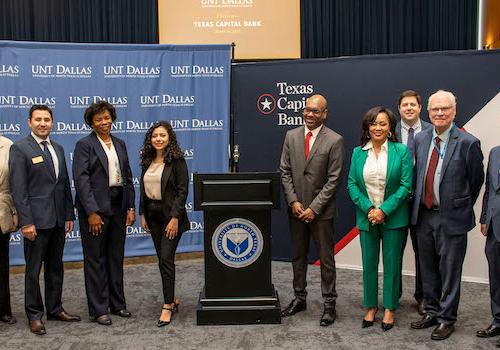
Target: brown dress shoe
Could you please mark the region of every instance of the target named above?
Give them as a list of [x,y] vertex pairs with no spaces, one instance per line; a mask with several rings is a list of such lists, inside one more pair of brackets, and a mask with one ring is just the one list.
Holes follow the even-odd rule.
[[72,315],[63,310],[59,313],[55,315],[47,315],[47,320],[57,320],[65,322],[76,322],[81,321],[81,320],[80,316],[76,315]]
[[46,333],[46,331],[43,322],[40,320],[31,320],[29,321],[30,331],[33,333],[37,335],[45,335]]

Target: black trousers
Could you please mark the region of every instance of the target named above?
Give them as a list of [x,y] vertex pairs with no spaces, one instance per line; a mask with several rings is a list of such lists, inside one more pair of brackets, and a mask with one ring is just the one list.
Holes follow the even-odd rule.
[[433,317],[437,319],[439,323],[452,324],[456,322],[460,296],[460,290],[462,270],[467,244],[467,236],[466,232],[456,235],[450,235],[442,228],[439,212],[422,208],[420,211],[419,218],[416,226],[418,242],[420,263],[422,274],[423,289],[426,312]]
[[62,302],[61,303],[64,270],[62,259],[65,241],[65,232],[64,227],[57,226],[51,229],[37,229],[37,234],[33,242],[24,238],[24,253],[26,262],[25,273],[25,307],[27,316],[29,320],[38,320],[42,318],[44,314],[44,307],[41,294],[39,282],[39,277],[43,262],[44,270],[45,294],[45,308],[48,315],[55,315],[63,311]]
[[309,244],[311,236],[319,253],[321,274],[321,289],[325,307],[334,307],[336,302],[337,295],[336,290],[336,269],[333,251],[334,243],[333,220],[320,220],[316,219],[308,225],[289,214],[292,242],[293,285],[295,297],[304,301],[307,295],[306,288],[307,284],[306,279],[308,259]]
[[488,262],[490,287],[491,308],[493,319],[493,323],[496,327],[500,327],[500,242],[496,238],[492,230],[492,227],[490,226],[487,237],[485,247],[485,251]]
[[108,309],[115,312],[126,308],[123,280],[123,271],[124,249],[126,234],[126,210],[122,210],[122,201],[123,191],[120,189],[112,191],[112,202],[111,200],[112,216],[100,215],[104,223],[102,233],[96,236],[92,235],[89,231],[88,217],[84,212],[79,212],[79,218],[84,259],[84,269],[85,285],[89,311],[89,315],[97,317],[108,313]]
[[[419,255],[418,242],[416,234],[416,230],[415,226],[409,226],[408,230],[405,233],[406,237],[403,240],[402,252],[402,256],[404,256],[404,253],[407,242],[408,231],[409,231],[413,249],[415,257],[415,285],[414,296],[415,300],[419,302],[423,300],[422,279],[421,275],[421,271],[419,259]],[[401,297],[403,292],[402,279],[401,277],[400,292],[399,296]],[[402,270],[402,263],[401,265],[401,272]],[[401,264],[403,261],[401,259]]]
[[12,315],[11,308],[10,298],[9,277],[9,246],[10,234],[3,234],[0,229],[0,316]]
[[164,299],[164,303],[167,304],[173,303],[175,294],[175,253],[181,236],[181,232],[173,239],[166,238],[165,229],[168,223],[167,219],[163,213],[161,201],[156,201],[146,200],[145,217],[148,225],[158,258],[158,263],[162,281],[162,286]]

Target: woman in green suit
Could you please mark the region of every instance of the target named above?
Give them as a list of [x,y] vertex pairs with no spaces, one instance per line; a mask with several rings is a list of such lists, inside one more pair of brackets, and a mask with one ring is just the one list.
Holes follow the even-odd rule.
[[404,233],[409,221],[408,198],[412,188],[412,170],[413,162],[407,146],[397,142],[395,134],[396,120],[393,113],[389,109],[378,106],[369,110],[363,118],[361,145],[354,149],[352,157],[348,181],[348,192],[356,207],[356,224],[360,232],[363,268],[364,305],[367,311],[362,324],[363,328],[372,326],[378,309],[378,272],[380,241],[382,241],[383,265],[383,305],[385,310],[382,325],[385,332],[394,326],[394,312],[399,306],[399,289],[401,274],[402,244],[405,237]]

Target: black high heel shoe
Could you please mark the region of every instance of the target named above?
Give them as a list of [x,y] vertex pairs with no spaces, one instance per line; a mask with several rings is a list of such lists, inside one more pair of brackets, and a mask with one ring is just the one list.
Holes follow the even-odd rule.
[[[159,319],[157,323],[157,327],[163,327],[170,324],[171,322],[171,318],[170,320],[168,321],[164,321],[160,319]],[[174,312],[174,308],[169,305],[168,307],[162,307],[162,310],[166,310],[171,312],[171,317],[172,318]]]
[[[391,323],[386,323],[382,321],[381,326],[381,327],[384,332],[388,331],[393,328],[394,324],[394,319],[393,317],[393,322]],[[385,310],[388,311],[392,311],[390,310]]]
[[177,313],[179,312],[179,308],[181,303],[179,299],[175,299],[173,305],[172,309],[172,313]]
[[374,319],[372,320],[367,320],[364,318],[363,317],[362,324],[362,328],[366,328],[370,327],[374,325],[375,316],[378,311],[378,308],[375,308]]

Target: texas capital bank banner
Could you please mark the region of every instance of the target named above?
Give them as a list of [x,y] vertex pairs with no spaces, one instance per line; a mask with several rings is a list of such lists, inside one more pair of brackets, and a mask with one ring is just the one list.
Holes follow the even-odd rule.
[[[188,164],[191,180],[193,172],[215,173],[228,171],[230,73],[230,45],[147,45],[39,43],[0,41],[0,133],[14,142],[30,133],[27,122],[29,108],[34,104],[46,104],[54,110],[54,120],[51,138],[64,147],[68,170],[71,174],[73,150],[77,140],[89,134],[92,130],[84,123],[83,112],[90,104],[103,99],[114,105],[117,111],[117,119],[114,124],[112,134],[126,141],[136,189],[136,208],[139,200],[139,154],[146,130],[157,120],[168,120],[173,126]],[[186,207],[191,224],[191,230],[183,235],[178,248],[179,252],[203,250],[203,220],[201,212],[193,212],[193,190],[190,186]],[[154,255],[154,249],[149,234],[141,229],[138,214],[135,225],[127,228],[126,256]],[[80,233],[77,219],[74,231],[67,234],[64,261],[82,260]],[[19,231],[11,235],[11,265],[24,264],[22,235]]]

